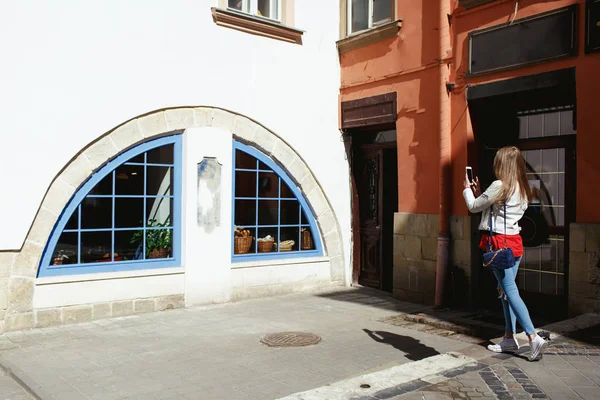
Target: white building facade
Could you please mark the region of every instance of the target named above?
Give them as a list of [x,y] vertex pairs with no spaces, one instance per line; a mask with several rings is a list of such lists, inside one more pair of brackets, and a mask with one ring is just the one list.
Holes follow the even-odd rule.
[[0,49],[6,61],[0,65],[0,111],[2,118],[0,180],[4,195],[0,197],[0,208],[5,210],[0,239],[0,325],[7,331],[300,291],[350,283],[350,193],[348,166],[338,127],[339,67],[335,43],[339,33],[339,5],[334,2],[281,0],[77,1],[46,2],[33,0],[0,4]]

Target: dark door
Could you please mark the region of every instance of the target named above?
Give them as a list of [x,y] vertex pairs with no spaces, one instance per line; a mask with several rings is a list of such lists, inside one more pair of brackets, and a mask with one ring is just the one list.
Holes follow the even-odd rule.
[[[485,176],[488,185],[494,178],[492,167],[495,150],[503,145],[513,144],[520,148],[527,165],[527,178],[535,196],[520,224],[525,247],[517,278],[519,290],[534,320],[550,321],[566,317],[568,308],[567,296],[568,284],[569,226],[575,219],[575,148],[574,107],[549,107],[542,110],[518,111],[504,117],[510,124],[499,122],[500,132],[489,126],[489,132],[500,137],[502,132],[514,132],[510,142],[498,143],[496,148],[484,146],[480,150],[481,175]],[[482,273],[480,283],[482,304],[494,308],[499,307],[495,292],[496,281],[491,274]],[[544,243],[539,243],[539,237],[545,237]],[[530,238],[534,239],[531,244],[527,243]]]
[[[567,296],[568,284],[569,224],[575,221],[575,131],[572,124],[573,110],[563,109],[519,115],[521,130],[519,146],[527,165],[527,176],[535,197],[530,206],[529,213],[537,213],[548,225],[548,237],[545,243],[527,247],[520,265],[517,280],[523,298],[533,314],[548,318],[557,317],[566,317],[568,309]],[[521,224],[523,228],[522,234],[524,238],[532,235],[531,228],[525,224]]]
[[358,256],[359,270],[358,282],[362,285],[381,289],[392,292],[393,282],[393,224],[394,214],[397,210],[398,187],[397,182],[397,151],[395,145],[383,144],[362,144],[355,148],[353,164],[353,170],[359,209],[354,212],[354,218],[358,217],[358,231],[355,256]]

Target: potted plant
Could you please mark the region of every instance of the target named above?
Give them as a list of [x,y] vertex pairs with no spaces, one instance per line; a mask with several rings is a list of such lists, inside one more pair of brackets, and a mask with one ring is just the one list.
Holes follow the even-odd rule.
[[[66,250],[60,249],[53,257],[53,265],[62,265],[67,262],[63,261],[69,259],[69,257]],[[67,252],[73,255],[74,253],[72,252]]]
[[[172,233],[171,229],[150,229],[146,231],[146,257],[151,259],[154,258],[167,258],[171,252],[172,240]],[[154,219],[149,219],[147,227],[155,228],[171,228],[168,221],[161,223]],[[130,240],[130,244],[138,244],[142,242],[143,238],[144,230],[140,230],[133,234]]]

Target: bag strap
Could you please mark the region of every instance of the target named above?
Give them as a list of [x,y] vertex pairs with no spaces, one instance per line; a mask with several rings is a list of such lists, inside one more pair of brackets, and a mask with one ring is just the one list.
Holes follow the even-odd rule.
[[505,229],[504,238],[504,247],[507,248],[506,236],[507,232],[506,225],[506,217],[507,219],[506,210],[506,202],[504,202],[504,231]]
[[492,220],[493,208],[493,203],[490,207],[489,226],[488,246],[490,250],[493,248],[492,238],[493,234],[493,224]]

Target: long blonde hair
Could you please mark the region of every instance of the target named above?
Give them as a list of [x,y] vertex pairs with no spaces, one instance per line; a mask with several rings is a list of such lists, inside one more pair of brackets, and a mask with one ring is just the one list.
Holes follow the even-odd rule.
[[508,146],[500,149],[496,154],[494,160],[494,171],[496,176],[502,183],[497,203],[501,204],[509,200],[518,187],[521,200],[529,202],[533,199],[532,193],[526,175],[526,163],[521,153],[517,147],[513,146]]

